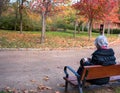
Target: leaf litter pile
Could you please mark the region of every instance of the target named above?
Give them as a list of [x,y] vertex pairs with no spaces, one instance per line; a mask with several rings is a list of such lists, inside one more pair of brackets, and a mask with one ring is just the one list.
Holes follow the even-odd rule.
[[[30,82],[38,85],[37,86],[35,89],[29,89],[31,90],[27,89],[20,89],[22,90],[18,89],[9,87],[10,86],[5,87],[2,93],[42,93],[42,92],[46,93],[47,90],[48,92],[47,93],[50,91],[53,91],[52,92],[53,93],[60,93],[60,91],[57,91],[52,88],[52,87],[44,85],[45,84],[37,84],[37,80],[36,82],[36,80],[30,80]],[[49,82],[49,77],[48,76],[44,76],[43,79],[43,80],[47,82],[48,80]],[[57,84],[57,86],[62,87],[64,87],[64,84]],[[1,93],[1,92],[0,91],[0,93]],[[50,92],[50,93],[51,93],[51,92]]]
[[[69,36],[67,36],[67,33],[65,36],[59,35],[55,34],[57,35],[51,35],[47,34],[46,37],[45,42],[44,44],[40,44],[40,33],[32,33],[24,32],[23,34],[17,33],[19,32],[0,31],[0,48],[39,48],[48,50],[51,49],[62,49],[75,48],[79,48],[91,46],[94,46],[94,41],[95,37],[92,37],[91,40],[88,40],[88,35],[84,36],[78,36],[75,38],[73,38],[73,35]],[[111,42],[116,40],[116,38],[114,37],[110,37],[109,40]]]

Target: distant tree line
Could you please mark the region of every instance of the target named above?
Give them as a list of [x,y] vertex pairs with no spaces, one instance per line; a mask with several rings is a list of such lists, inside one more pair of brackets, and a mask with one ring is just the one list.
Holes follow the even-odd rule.
[[[120,3],[119,5],[120,1],[118,0],[102,0],[104,1],[98,0],[81,0],[72,5],[70,4],[70,0],[34,0],[30,1],[24,0],[16,0],[16,2],[12,3],[10,3],[10,0],[0,0],[0,29],[2,29],[18,31],[22,34],[22,31],[39,31],[41,32],[41,36],[40,37],[41,43],[44,43],[45,41],[45,32],[48,31],[67,31],[67,29],[71,30],[73,31],[73,35],[75,38],[75,35],[81,31],[88,31],[88,35],[89,39],[91,38],[93,30],[95,32],[97,32],[99,31],[95,29],[93,29],[93,26],[94,22],[102,22],[103,24],[110,21],[111,22],[114,20],[120,21],[116,18],[120,17],[120,16],[117,15],[120,14]],[[104,30],[105,34],[106,32],[105,28]],[[117,30],[113,31],[116,32]],[[109,28],[108,28],[109,30],[111,29]],[[117,5],[118,3],[118,7]]]

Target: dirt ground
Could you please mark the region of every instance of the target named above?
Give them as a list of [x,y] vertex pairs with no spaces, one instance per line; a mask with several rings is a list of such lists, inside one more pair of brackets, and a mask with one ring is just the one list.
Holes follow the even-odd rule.
[[[44,51],[37,49],[1,49],[0,52],[0,90],[7,89],[5,90],[16,91],[23,91],[24,93],[28,93],[28,91],[30,91],[30,93],[38,92],[36,93],[64,93],[64,83],[63,76],[65,76],[63,69],[64,69],[64,66],[72,66],[76,71],[79,66],[79,60],[84,57],[90,57],[93,52],[96,49],[94,48],[86,48],[76,49],[72,48],[74,49],[60,50],[44,50]],[[114,49],[116,58],[117,58],[116,62],[120,62],[120,46],[119,48],[120,42],[116,42],[118,43],[113,43],[109,46],[112,47]],[[78,93],[78,89],[76,88],[74,89],[70,87],[69,89],[69,93]],[[100,90],[104,92],[94,92],[94,90],[93,89],[91,93],[106,93],[105,90]],[[111,93],[115,93],[113,92],[108,92]]]

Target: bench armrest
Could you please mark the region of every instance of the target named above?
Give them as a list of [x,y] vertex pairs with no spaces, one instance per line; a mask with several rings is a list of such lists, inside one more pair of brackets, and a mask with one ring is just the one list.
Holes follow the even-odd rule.
[[67,71],[67,69],[71,71],[75,76],[79,78],[80,76],[76,71],[69,66],[65,66],[64,69],[64,74],[65,72],[67,79],[69,76],[69,75]]

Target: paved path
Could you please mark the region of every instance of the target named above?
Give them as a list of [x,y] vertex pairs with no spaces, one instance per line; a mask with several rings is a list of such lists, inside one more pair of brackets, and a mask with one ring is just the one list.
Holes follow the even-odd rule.
[[[90,49],[86,49],[84,48],[82,49],[81,49],[62,50],[42,51],[37,50],[33,50],[25,51],[27,50],[18,51],[20,50],[11,51],[7,50],[3,51],[4,50],[0,51],[0,90],[1,90],[9,86],[11,88],[22,90],[26,89],[27,90],[31,90],[37,91],[37,87],[41,88],[41,85],[44,85],[49,87],[53,89],[47,90],[45,90],[39,93],[54,93],[57,91],[61,91],[56,93],[62,93],[63,93],[64,89],[64,87],[62,87],[64,83],[63,78],[64,74],[63,70],[64,66],[68,65],[72,66],[76,71],[79,66],[79,60],[83,57],[90,57],[92,52],[95,50],[94,48]],[[120,51],[119,42],[117,45],[116,43],[109,46],[112,47],[114,49],[116,58],[117,58],[117,61],[120,61]]]

